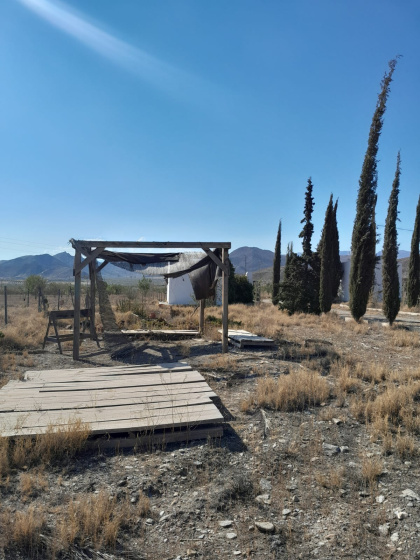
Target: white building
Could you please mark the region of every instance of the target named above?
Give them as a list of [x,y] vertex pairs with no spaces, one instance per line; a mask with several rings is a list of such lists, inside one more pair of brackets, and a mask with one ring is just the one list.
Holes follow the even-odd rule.
[[[380,258],[375,268],[375,275],[372,300],[379,302],[382,302],[383,297],[382,296],[382,259]],[[342,301],[349,301],[350,298],[349,293],[349,282],[351,261],[350,259],[342,263],[343,267],[342,286]],[[402,267],[401,263],[398,263],[398,272],[400,288],[400,298],[402,294]]]

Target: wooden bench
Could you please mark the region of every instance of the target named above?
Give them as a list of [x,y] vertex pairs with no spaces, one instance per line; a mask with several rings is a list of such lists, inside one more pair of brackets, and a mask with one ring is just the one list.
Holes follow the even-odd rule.
[[[48,315],[49,319],[47,330],[43,343],[43,349],[44,349],[47,341],[57,343],[59,348],[60,354],[62,354],[61,342],[73,340],[73,333],[59,335],[57,323],[57,320],[62,319],[74,319],[74,310],[61,310],[57,311],[50,311]],[[92,339],[96,341],[98,347],[100,347],[96,331],[92,322],[92,312],[90,308],[80,309],[80,318],[83,319],[83,331],[80,335],[80,339]],[[50,327],[53,327],[55,335],[49,336]],[[85,332],[88,320],[90,324],[89,326],[90,332],[88,333]]]

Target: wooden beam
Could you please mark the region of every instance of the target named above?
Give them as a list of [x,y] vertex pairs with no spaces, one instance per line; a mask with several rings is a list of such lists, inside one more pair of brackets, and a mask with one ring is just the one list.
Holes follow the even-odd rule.
[[81,253],[80,248],[77,247],[76,250],[74,262],[75,289],[74,302],[74,316],[73,339],[73,360],[79,360],[80,331],[80,327],[81,289],[81,271],[80,267],[81,259]]
[[204,333],[204,319],[205,303],[205,299],[201,299],[200,302],[200,306],[199,325],[199,329],[200,335],[203,335]]
[[224,264],[222,262],[210,249],[206,249],[205,247],[204,251],[222,271],[228,272],[228,267]]
[[201,249],[220,248],[231,249],[231,242],[148,242],[116,241],[77,240],[70,239],[70,242],[75,249],[79,246],[85,249],[94,247],[111,248],[197,248]]
[[88,254],[84,260],[82,261],[77,269],[75,267],[75,273],[81,272],[81,270],[91,263],[93,261],[103,252],[104,248],[105,247],[98,247]]
[[[222,353],[228,353],[228,283],[229,273],[222,269]],[[228,271],[228,249],[222,248],[222,259],[223,263]]]
[[100,264],[96,269],[96,273],[99,273],[108,263],[109,262],[105,260],[105,261]]

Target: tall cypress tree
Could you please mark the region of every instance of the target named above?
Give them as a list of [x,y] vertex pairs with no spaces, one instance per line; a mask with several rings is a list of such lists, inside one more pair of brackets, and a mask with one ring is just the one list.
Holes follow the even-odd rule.
[[281,220],[279,223],[276,241],[274,254],[273,269],[273,279],[272,298],[272,302],[274,305],[278,305],[279,301],[280,277],[281,267]]
[[320,260],[320,281],[319,298],[320,310],[325,313],[330,311],[333,300],[334,262],[333,249],[334,251],[333,228],[334,217],[333,196],[331,193],[325,216],[325,219],[320,241],[318,247],[318,252]]
[[349,285],[350,297],[350,310],[354,319],[358,320],[365,314],[369,296],[374,281],[376,242],[376,229],[375,216],[377,177],[377,158],[379,139],[382,130],[384,114],[397,59],[389,61],[389,71],[385,75],[381,83],[381,90],[379,94],[369,133],[368,145],[363,164],[360,178],[355,221],[353,229],[351,249],[351,264]]
[[334,206],[333,213],[332,241],[333,247],[332,251],[333,255],[333,270],[332,287],[332,291],[333,299],[337,297],[343,272],[343,269],[340,257],[339,240],[339,234],[337,222],[337,215],[338,199],[337,199]]
[[413,307],[417,305],[420,293],[420,263],[419,254],[420,232],[420,196],[419,198],[416,211],[416,215],[411,244],[411,250],[409,262],[409,268],[407,286],[407,304],[409,307]]
[[383,309],[384,314],[390,325],[392,325],[400,309],[400,295],[398,271],[398,254],[397,231],[396,223],[398,218],[398,202],[400,179],[401,170],[400,167],[400,154],[398,151],[396,171],[389,200],[388,211],[385,226],[382,260]]
[[305,195],[304,217],[301,221],[304,225],[302,230],[299,235],[300,238],[302,238],[303,257],[308,259],[312,255],[311,244],[312,237],[314,228],[312,222],[312,216],[314,204],[314,200],[312,196],[313,186],[311,179],[309,177]]

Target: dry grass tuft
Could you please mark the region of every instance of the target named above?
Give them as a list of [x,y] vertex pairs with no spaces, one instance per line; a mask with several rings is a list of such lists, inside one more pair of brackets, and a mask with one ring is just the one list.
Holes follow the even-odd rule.
[[363,483],[373,488],[376,484],[377,480],[383,471],[383,462],[380,457],[376,456],[370,457],[363,456],[361,464],[361,478]]
[[345,471],[344,467],[332,467],[325,471],[317,471],[315,474],[315,479],[318,484],[323,487],[329,489],[333,490],[337,490],[341,488],[345,479]]
[[266,406],[278,410],[287,411],[302,410],[307,406],[315,406],[327,400],[330,393],[330,389],[326,380],[313,371],[297,371],[286,376],[282,376],[275,380],[269,377],[260,378],[257,383],[255,399],[255,403],[260,407]]
[[18,437],[11,446],[9,442],[6,446],[9,463],[15,467],[19,468],[30,465],[37,464],[47,464],[60,459],[73,457],[82,450],[90,432],[89,426],[83,423],[80,419],[69,420],[68,424],[61,426],[49,426],[45,434],[38,435],[34,438],[26,437]]

